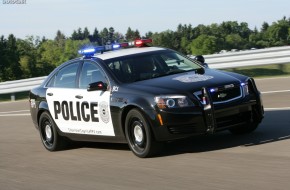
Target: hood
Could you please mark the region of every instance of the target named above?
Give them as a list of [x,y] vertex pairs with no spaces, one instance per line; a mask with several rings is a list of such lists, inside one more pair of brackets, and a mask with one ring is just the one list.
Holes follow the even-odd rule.
[[128,89],[136,91],[142,91],[142,93],[159,94],[169,94],[184,93],[197,91],[204,87],[212,88],[213,87],[217,87],[230,84],[239,84],[245,81],[248,77],[234,73],[221,71],[212,69],[205,69],[205,73],[201,75],[202,74],[196,74],[194,71],[190,72],[182,73],[159,77],[147,80],[135,82],[127,85]]

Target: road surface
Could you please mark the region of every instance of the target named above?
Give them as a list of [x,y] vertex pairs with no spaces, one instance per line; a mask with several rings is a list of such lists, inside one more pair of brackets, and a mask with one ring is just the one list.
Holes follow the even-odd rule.
[[226,131],[212,135],[197,137],[167,144],[159,157],[145,159],[140,159],[133,155],[126,144],[86,143],[76,143],[67,150],[56,152],[47,152],[41,143],[38,131],[33,126],[29,113],[27,100],[21,101],[0,103],[0,190],[26,190],[39,189],[44,190],[105,189],[153,189],[162,189],[166,190],[175,189],[189,189],[206,190],[210,189],[229,190],[283,190],[290,189],[290,77],[274,79],[259,79],[255,81],[262,92],[266,113],[265,118],[259,128],[252,134],[240,136],[235,136]]

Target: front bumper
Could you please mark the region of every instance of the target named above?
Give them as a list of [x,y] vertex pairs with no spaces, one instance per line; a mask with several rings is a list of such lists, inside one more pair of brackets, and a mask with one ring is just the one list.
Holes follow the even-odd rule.
[[260,123],[263,119],[264,113],[262,102],[259,92],[256,95],[249,99],[243,99],[231,104],[226,105],[222,105],[216,106],[212,104],[204,105],[204,107],[187,108],[185,109],[165,111],[159,111],[163,121],[163,125],[156,119],[150,121],[153,122],[153,132],[157,141],[167,141],[184,138],[190,137],[192,136],[216,132],[229,129],[230,128],[244,125],[251,122],[256,122]]

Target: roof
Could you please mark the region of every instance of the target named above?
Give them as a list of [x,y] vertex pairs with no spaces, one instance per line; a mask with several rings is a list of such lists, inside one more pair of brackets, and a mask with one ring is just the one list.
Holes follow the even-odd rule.
[[121,49],[113,51],[104,52],[103,54],[97,54],[93,56],[99,58],[105,60],[114,58],[124,56],[136,54],[155,51],[161,50],[165,50],[165,48],[155,47],[137,47],[135,48],[131,48]]

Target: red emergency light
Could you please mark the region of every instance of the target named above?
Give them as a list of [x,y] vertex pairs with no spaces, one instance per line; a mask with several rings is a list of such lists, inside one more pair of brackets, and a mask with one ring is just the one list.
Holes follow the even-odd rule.
[[146,45],[148,43],[152,43],[152,39],[138,39],[140,40],[135,40],[134,43],[136,47],[142,47]]

